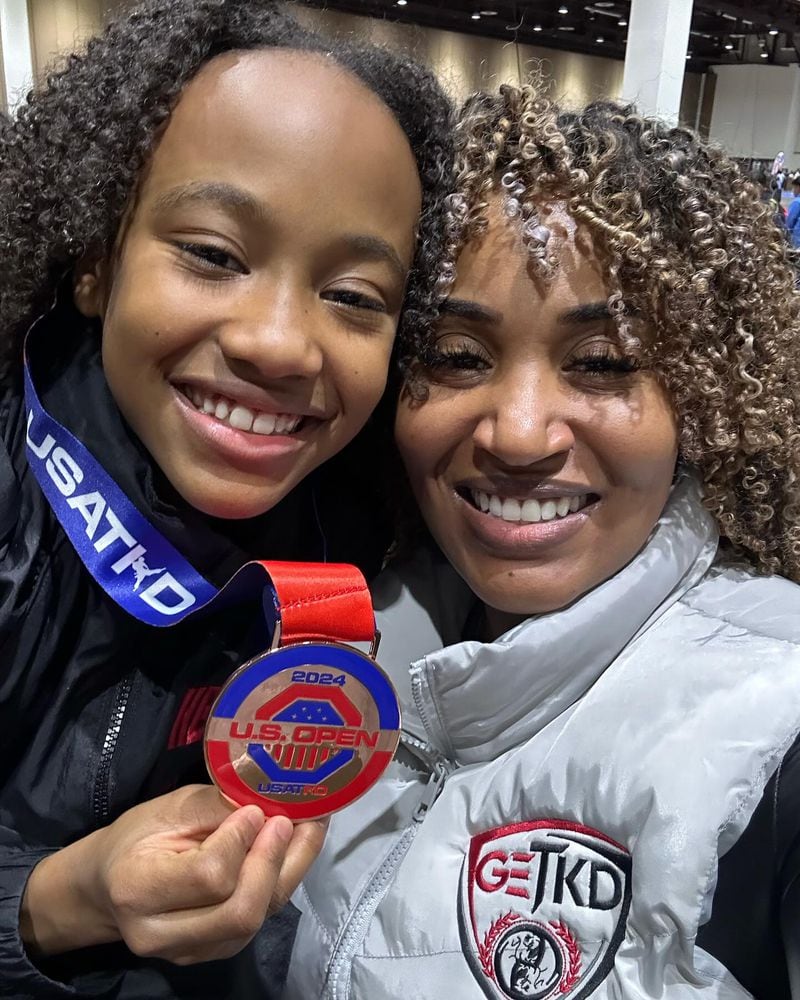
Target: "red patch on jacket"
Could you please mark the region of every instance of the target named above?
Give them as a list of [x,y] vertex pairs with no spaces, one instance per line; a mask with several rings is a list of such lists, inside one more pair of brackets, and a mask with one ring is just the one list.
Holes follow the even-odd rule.
[[625,848],[597,830],[560,820],[539,820],[494,828],[472,837],[462,871],[459,906],[462,944],[472,971],[491,1000],[563,1000],[589,996],[609,974],[624,934],[631,896],[631,856]]

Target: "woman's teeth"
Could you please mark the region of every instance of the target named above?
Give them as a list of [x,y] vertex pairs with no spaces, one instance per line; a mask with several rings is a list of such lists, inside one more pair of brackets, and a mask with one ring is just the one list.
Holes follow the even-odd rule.
[[581,509],[587,505],[588,495],[554,498],[542,501],[532,499],[521,501],[511,498],[504,499],[473,488],[470,492],[475,507],[483,512],[512,523],[536,523],[564,517]]
[[232,400],[217,394],[209,395],[197,388],[187,386],[182,388],[182,392],[194,405],[200,411],[236,429],[263,435],[282,434],[289,434],[295,431],[304,418],[300,415],[288,414],[271,414],[252,410]]

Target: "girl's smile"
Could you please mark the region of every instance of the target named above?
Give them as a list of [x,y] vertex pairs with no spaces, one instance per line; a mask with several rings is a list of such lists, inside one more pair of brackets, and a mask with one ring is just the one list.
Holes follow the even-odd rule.
[[176,490],[195,508],[217,517],[246,518],[268,511],[315,468],[341,450],[363,426],[383,392],[408,269],[412,259],[422,191],[410,145],[389,109],[353,76],[321,56],[269,49],[222,56],[209,63],[185,89],[153,154],[110,260],[100,261],[79,276],[75,290],[78,308],[103,320],[103,359],[107,380],[122,413]]

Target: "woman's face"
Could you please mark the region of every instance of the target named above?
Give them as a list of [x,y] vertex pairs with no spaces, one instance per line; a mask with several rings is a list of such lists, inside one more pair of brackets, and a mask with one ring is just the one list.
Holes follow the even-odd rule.
[[[621,348],[606,307],[608,292],[589,237],[559,205],[544,207],[543,216],[558,263],[551,284],[534,277],[516,224],[505,219],[498,204],[493,202],[487,235],[465,249],[458,263],[456,282],[440,320],[432,363],[422,371],[430,389],[426,401],[416,401],[404,392],[397,412],[396,435],[418,504],[435,540],[475,593],[487,604],[496,635],[520,618],[561,608],[618,571],[641,548],[658,519],[670,490],[677,452],[676,425],[667,396],[655,376],[636,370]],[[646,338],[648,330],[634,323],[635,334]]]
[[75,301],[85,313],[103,318],[103,367],[120,410],[177,491],[194,507],[218,517],[245,518],[269,510],[312,470],[344,447],[364,424],[383,391],[421,204],[421,190],[413,154],[399,125],[381,101],[345,71],[321,57],[289,51],[265,50],[221,56],[207,65],[186,88],[141,179],[134,206],[124,224],[114,257],[78,279]]

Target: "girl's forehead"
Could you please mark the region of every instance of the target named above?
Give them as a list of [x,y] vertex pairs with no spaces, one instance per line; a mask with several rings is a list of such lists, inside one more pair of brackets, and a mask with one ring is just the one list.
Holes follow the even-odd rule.
[[342,205],[351,195],[357,206],[385,203],[387,216],[400,203],[403,210],[409,193],[418,213],[421,194],[415,158],[403,130],[385,104],[348,72],[326,57],[288,50],[266,49],[243,53],[230,53],[209,62],[183,91],[142,178],[141,192],[144,199],[154,192],[195,180],[224,182],[242,187],[263,198],[280,201],[292,185],[326,192],[326,201]]
[[383,117],[400,130],[391,113],[377,96],[348,71],[333,60],[320,54],[289,49],[267,48],[242,52],[228,52],[209,61],[185,87],[173,111],[168,128],[181,123],[184,118],[204,117],[209,127],[226,124],[218,115],[222,111],[229,116],[255,118],[261,116],[272,122],[281,121],[297,130],[317,128],[326,121],[333,127],[342,122],[355,124],[354,119],[363,115]]

